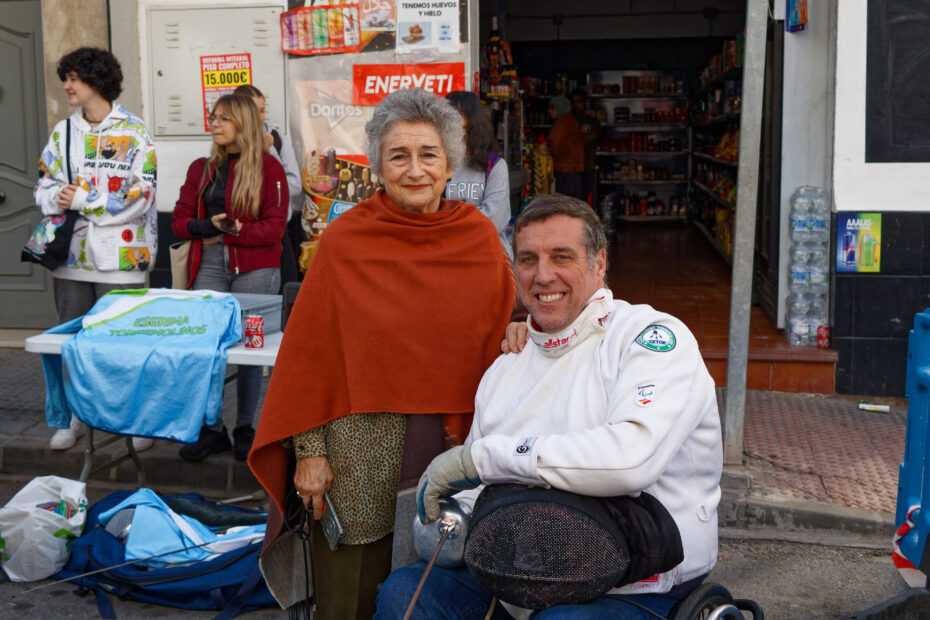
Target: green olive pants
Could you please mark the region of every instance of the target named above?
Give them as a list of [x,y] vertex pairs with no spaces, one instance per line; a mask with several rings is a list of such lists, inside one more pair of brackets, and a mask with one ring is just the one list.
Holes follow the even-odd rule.
[[317,596],[317,609],[313,616],[314,620],[371,620],[376,609],[377,586],[386,580],[390,572],[393,537],[393,533],[371,543],[360,545],[341,545],[334,552],[330,549],[319,523],[313,523],[312,549],[314,580]]

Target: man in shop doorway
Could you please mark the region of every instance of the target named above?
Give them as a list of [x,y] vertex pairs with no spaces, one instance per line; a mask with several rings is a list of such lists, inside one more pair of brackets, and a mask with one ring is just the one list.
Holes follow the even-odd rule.
[[577,88],[571,92],[571,107],[572,115],[578,124],[584,145],[583,199],[593,206],[593,192],[595,184],[595,167],[596,145],[602,127],[598,118],[588,113],[587,106],[587,91],[582,88]]
[[571,111],[571,104],[567,98],[560,95],[551,99],[549,111],[553,121],[553,125],[549,133],[548,142],[552,154],[556,191],[566,195],[584,200],[584,138],[578,123]]
[[[616,300],[604,285],[606,269],[606,239],[602,223],[589,205],[561,194],[539,196],[518,217],[514,226],[514,266],[518,295],[530,314],[521,338],[509,329],[507,351],[484,374],[475,399],[474,421],[465,443],[435,457],[421,479],[417,493],[419,518],[424,524],[439,517],[438,498],[460,491],[454,498],[469,513],[483,485],[512,483],[558,489],[586,496],[606,497],[652,495],[671,517],[681,553],[678,565],[618,587],[582,606],[556,605],[532,615],[535,620],[576,617],[651,618],[637,604],[663,617],[707,576],[717,559],[717,514],[722,466],[722,441],[714,384],[705,367],[696,340],[682,322],[650,307]],[[417,600],[413,617],[472,619],[520,617],[521,611],[501,604],[465,569],[433,567]],[[394,571],[379,592],[377,618],[402,618],[427,566],[422,562]],[[651,538],[649,549],[659,549],[670,537]],[[630,540],[646,533],[632,526],[625,534]],[[610,595],[626,594],[636,605]]]

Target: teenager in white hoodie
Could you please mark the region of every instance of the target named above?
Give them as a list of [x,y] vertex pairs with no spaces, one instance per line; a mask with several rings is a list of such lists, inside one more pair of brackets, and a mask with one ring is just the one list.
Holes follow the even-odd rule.
[[[157,231],[155,200],[156,156],[152,142],[144,123],[115,101],[121,90],[122,73],[119,62],[109,51],[93,48],[81,48],[61,57],[57,70],[70,104],[77,108],[70,118],[57,122],[40,159],[41,176],[35,188],[35,200],[43,215],[60,215],[69,210],[78,212],[67,261],[52,272],[59,324],[85,314],[102,295],[112,290],[145,287],[147,273],[155,262]],[[57,430],[50,442],[50,448],[58,450],[71,448],[84,430],[83,424],[72,415],[70,426]],[[151,439],[133,438],[137,450],[150,448]]]

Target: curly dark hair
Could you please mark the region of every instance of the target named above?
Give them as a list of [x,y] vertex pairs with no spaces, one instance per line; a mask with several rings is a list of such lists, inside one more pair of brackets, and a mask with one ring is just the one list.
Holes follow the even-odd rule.
[[485,115],[480,100],[475,93],[468,91],[454,91],[445,96],[467,121],[467,132],[465,137],[468,165],[473,168],[484,171],[491,152],[498,153],[498,148],[492,125]]
[[106,50],[96,48],[85,47],[74,50],[60,58],[57,68],[57,74],[61,80],[65,81],[67,74],[73,71],[77,74],[80,80],[90,86],[100,94],[107,102],[111,103],[118,97],[122,90],[121,84],[123,77],[120,64],[113,54]]

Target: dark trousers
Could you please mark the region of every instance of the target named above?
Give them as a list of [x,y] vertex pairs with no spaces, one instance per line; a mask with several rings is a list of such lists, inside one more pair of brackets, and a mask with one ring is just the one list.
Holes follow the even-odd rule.
[[330,549],[319,523],[314,523],[312,537],[312,551],[315,594],[317,598],[317,607],[313,620],[368,620],[373,617],[376,607],[375,601],[378,585],[386,580],[390,572],[393,541],[393,533],[369,544],[357,545],[341,545],[334,552]]

